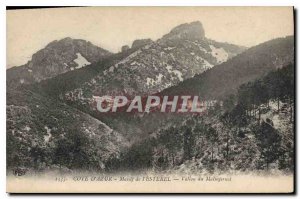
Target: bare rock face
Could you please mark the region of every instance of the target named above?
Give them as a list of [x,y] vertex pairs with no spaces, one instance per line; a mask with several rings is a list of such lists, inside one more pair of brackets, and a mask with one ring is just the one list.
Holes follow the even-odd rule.
[[[27,83],[38,82],[45,79],[51,78],[63,73],[73,70],[78,69],[93,63],[97,62],[102,59],[112,54],[111,53],[99,47],[94,45],[90,42],[83,40],[77,39],[73,39],[68,37],[58,41],[54,41],[50,43],[44,48],[33,54],[32,59],[26,64],[22,66],[12,68],[7,70],[7,76],[8,81],[12,80],[21,83]],[[19,79],[15,79],[16,76]]]

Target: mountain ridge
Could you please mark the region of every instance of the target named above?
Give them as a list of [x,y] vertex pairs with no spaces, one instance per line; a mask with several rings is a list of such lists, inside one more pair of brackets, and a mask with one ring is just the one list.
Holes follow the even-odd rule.
[[[219,97],[224,94],[225,94],[224,89],[222,92],[220,89],[226,87],[225,80],[227,81],[232,80],[232,82],[238,79],[242,79],[241,75],[246,76],[244,77],[254,75],[246,80],[241,80],[241,82],[235,82],[237,85],[253,80],[257,77],[264,75],[268,72],[294,62],[294,36],[288,36],[281,38],[277,38],[260,44],[256,46],[250,48],[238,56],[234,57],[226,62],[215,67],[209,70],[202,74],[197,75],[193,78],[187,79],[186,81],[179,84],[173,87],[168,88],[162,92],[178,93],[178,88],[182,86],[186,88],[180,90],[188,90],[195,94],[201,94],[195,90],[201,87],[187,87],[192,84],[199,85],[199,83],[205,85],[215,85],[207,90],[203,90],[207,97]],[[236,69],[242,70],[240,71],[249,69],[247,74],[232,75],[232,71],[238,70]],[[232,88],[228,92],[228,96],[232,91],[234,87],[235,89],[234,83],[227,87]],[[223,78],[213,78],[213,74],[214,76],[216,72],[220,71],[218,75]],[[223,83],[218,83],[218,87],[213,82],[221,82]],[[212,89],[217,89],[215,88],[219,88],[219,90],[212,91]],[[223,77],[226,73],[228,77]],[[207,78],[207,81],[202,79]],[[242,60],[247,60],[246,62]]]

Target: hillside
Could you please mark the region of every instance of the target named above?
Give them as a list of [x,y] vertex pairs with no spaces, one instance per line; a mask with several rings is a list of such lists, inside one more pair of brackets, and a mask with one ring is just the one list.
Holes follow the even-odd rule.
[[90,42],[84,40],[78,39],[72,39],[68,37],[58,41],[54,41],[50,43],[44,48],[33,54],[31,60],[24,65],[11,68],[7,70],[7,82],[10,86],[14,85],[25,84],[36,82],[40,82],[42,80],[51,78],[63,73],[81,68],[86,66],[92,63],[95,63],[112,54],[106,50],[94,45]]
[[83,84],[77,88],[64,93],[65,100],[81,103],[88,103],[92,100],[93,96],[99,96],[113,94],[124,94],[128,95],[156,93],[196,75],[202,73],[218,64],[225,62],[245,50],[246,48],[221,42],[216,42],[205,37],[203,28],[201,22],[193,22],[189,24],[184,24],[176,27],[160,39],[154,42],[147,40],[146,45],[136,50],[126,57],[112,65],[89,81]]
[[[262,77],[272,71],[294,62],[294,42],[293,37],[287,37],[269,41],[249,49],[224,63],[220,64],[205,72],[192,78],[186,80],[174,86],[155,94],[160,96],[191,95],[198,95],[201,100],[210,100],[215,99],[224,100],[226,97],[236,93],[238,88],[243,84]],[[184,115],[179,114],[163,113],[141,114],[125,113],[111,114],[99,113],[93,105],[94,101],[88,97],[89,93],[84,92],[87,90],[78,90],[78,92],[66,97],[67,101],[70,105],[90,114],[111,126],[129,137],[133,135],[135,139],[143,138],[149,133],[162,126],[167,125],[168,120],[178,122]]]
[[269,41],[250,48],[237,56],[220,65],[216,66],[202,74],[196,76],[178,84],[178,85],[165,90],[161,93],[162,95],[167,94],[171,95],[180,94],[193,94],[201,96],[204,99],[221,99],[225,96],[227,96],[237,91],[237,88],[242,84],[265,75],[271,71],[282,67],[290,63],[294,63],[294,40],[293,35],[285,38],[280,38]]
[[[187,169],[209,172],[220,169],[247,170],[247,165],[253,169],[278,168],[288,170],[292,155],[293,115],[294,106],[292,90],[295,86],[290,82],[294,79],[292,67],[294,63],[294,40],[292,36],[274,39],[250,48],[214,41],[206,37],[204,29],[199,21],[177,26],[157,41],[143,39],[134,41],[131,47],[123,46],[121,52],[113,54],[86,41],[67,38],[59,41],[54,41],[35,54],[27,64],[7,70],[7,168],[23,167],[43,170],[60,168],[74,170],[86,169],[95,171],[142,170],[152,169],[162,171],[186,170]],[[95,105],[95,97],[106,95],[123,95],[131,97],[137,95],[157,95],[161,96],[198,95],[201,101],[208,100],[216,100],[216,104],[208,110],[207,115],[160,113],[134,113],[118,112],[114,114],[99,113]],[[266,151],[275,154],[271,159],[266,159]]]

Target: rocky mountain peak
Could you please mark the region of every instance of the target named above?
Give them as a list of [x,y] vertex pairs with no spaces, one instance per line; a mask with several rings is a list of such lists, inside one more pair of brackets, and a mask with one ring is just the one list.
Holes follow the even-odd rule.
[[54,41],[48,44],[45,48],[40,50],[32,56],[32,60],[27,63],[28,68],[32,69],[32,73],[35,75],[35,79],[38,81],[55,76],[62,73],[72,70],[77,69],[90,64],[98,61],[102,58],[111,54],[110,52],[92,44],[93,43],[80,39],[73,39],[68,37],[63,39]]
[[170,31],[171,32],[167,34],[162,38],[165,39],[190,39],[188,40],[204,39],[205,37],[205,32],[202,23],[199,21],[194,21],[196,22],[187,23],[177,26]]

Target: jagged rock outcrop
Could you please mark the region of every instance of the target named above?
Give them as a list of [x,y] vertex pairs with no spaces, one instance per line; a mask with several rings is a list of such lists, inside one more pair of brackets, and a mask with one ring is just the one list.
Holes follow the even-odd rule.
[[27,83],[38,82],[45,79],[51,78],[63,73],[73,70],[75,70],[96,62],[112,54],[111,53],[99,47],[94,45],[90,42],[84,40],[78,39],[73,39],[68,37],[58,41],[54,41],[50,43],[44,48],[33,54],[32,59],[26,64],[22,66],[12,68],[7,70],[7,81],[18,83]]

